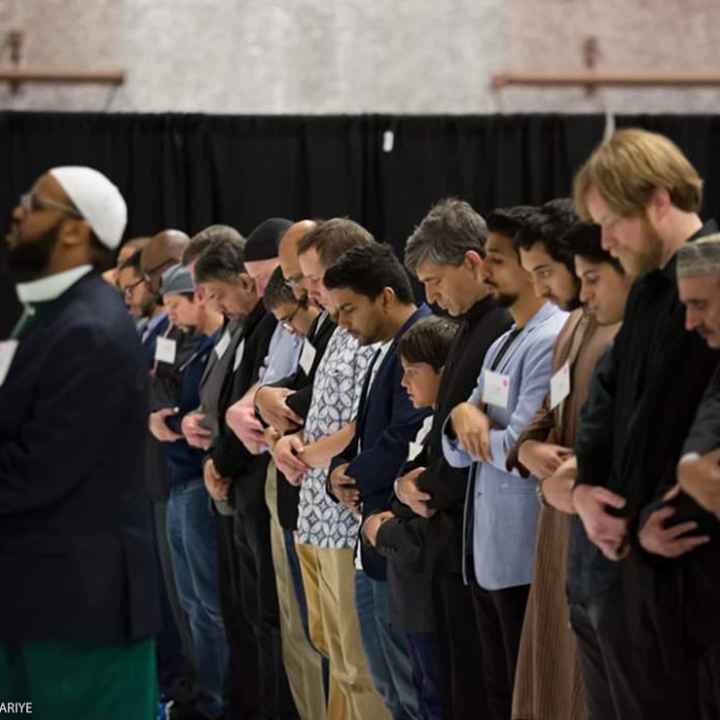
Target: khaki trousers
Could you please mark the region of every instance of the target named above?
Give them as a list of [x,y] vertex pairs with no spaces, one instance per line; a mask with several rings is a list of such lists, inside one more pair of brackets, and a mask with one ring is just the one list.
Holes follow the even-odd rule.
[[297,710],[302,720],[326,720],[326,703],[320,654],[312,647],[306,635],[292,579],[287,553],[283,528],[279,525],[276,498],[277,476],[275,463],[271,461],[268,468],[265,499],[271,518],[270,524],[272,553],[277,589],[282,647],[283,661],[290,687]]
[[330,685],[327,718],[331,720],[391,720],[383,701],[374,687],[362,645],[354,597],[354,576],[355,572],[352,549],[323,549],[308,545],[297,545],[308,607],[310,636],[313,643],[329,660]]

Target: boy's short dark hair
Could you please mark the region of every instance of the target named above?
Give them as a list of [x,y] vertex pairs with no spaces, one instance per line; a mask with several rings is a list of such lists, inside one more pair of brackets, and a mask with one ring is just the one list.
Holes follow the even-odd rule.
[[405,332],[398,344],[398,354],[408,363],[426,363],[432,366],[436,372],[440,372],[446,361],[458,327],[458,323],[448,318],[439,316],[430,316],[420,320]]

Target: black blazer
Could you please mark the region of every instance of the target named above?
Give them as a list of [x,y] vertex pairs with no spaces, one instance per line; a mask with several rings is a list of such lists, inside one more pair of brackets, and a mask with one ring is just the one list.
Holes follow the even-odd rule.
[[[296,391],[286,399],[286,403],[294,412],[304,419],[309,409],[312,397],[312,388],[317,369],[324,354],[328,344],[337,326],[327,315],[321,314],[316,320],[307,337],[317,351],[308,375],[299,366],[295,373],[274,383],[270,386],[288,388]],[[278,469],[277,476],[277,503],[278,517],[280,524],[283,528],[291,531],[297,528],[299,496],[300,488],[289,484],[282,473]],[[319,322],[322,317],[323,323]]]
[[144,457],[148,402],[147,368],[137,332],[118,294],[94,272],[81,279],[56,300],[37,304],[35,318],[21,338],[10,371],[0,391],[0,575],[7,581],[0,598],[0,641],[48,640],[112,644],[150,636],[160,628],[158,577],[149,503],[144,494]]
[[[267,453],[257,456],[250,453],[241,441],[226,424],[225,417],[228,408],[243,397],[258,380],[259,373],[269,348],[270,341],[277,325],[275,317],[266,310],[263,302],[259,301],[246,319],[242,331],[231,343],[226,352],[232,353],[228,371],[221,390],[218,409],[219,431],[210,455],[220,475],[234,480],[232,497],[236,508],[246,511],[251,507],[264,506],[264,486],[268,460]],[[244,342],[244,349],[240,365],[234,370],[234,358],[239,345]]]
[[[363,520],[372,513],[388,509],[394,481],[407,459],[409,443],[416,435],[423,421],[431,412],[427,409],[415,410],[401,382],[403,371],[397,352],[397,346],[401,337],[415,322],[432,313],[427,306],[423,304],[403,326],[393,340],[377,372],[371,389],[369,385],[373,372],[373,366],[369,368],[364,381],[358,412],[355,436],[347,449],[331,463],[330,474],[340,464],[349,463],[346,473],[356,480],[361,499]],[[361,543],[362,562],[365,573],[375,580],[386,580],[386,560],[370,546]]]
[[[389,586],[390,617],[392,625],[402,632],[417,633],[435,631],[435,612],[432,588],[433,566],[428,560],[429,555],[426,551],[427,539],[427,521],[413,512],[393,494],[391,501],[391,509],[395,517],[381,525],[377,534],[375,549],[387,560],[387,575]],[[421,452],[415,459],[404,466],[401,472],[405,474],[419,467],[426,467],[432,462],[428,455],[429,435]]]

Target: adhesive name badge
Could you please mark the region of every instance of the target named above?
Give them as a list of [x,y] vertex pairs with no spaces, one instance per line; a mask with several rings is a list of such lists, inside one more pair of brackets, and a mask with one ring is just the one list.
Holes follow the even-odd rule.
[[360,571],[364,570],[362,559],[362,552],[361,548],[362,540],[358,539],[355,547],[354,558],[354,563],[355,569]]
[[233,367],[233,373],[237,370],[241,363],[243,358],[245,345],[245,340],[243,339],[238,346],[236,350],[235,355]]
[[506,409],[508,405],[510,385],[510,379],[507,375],[489,370],[485,370],[482,402],[491,405]]
[[155,359],[156,361],[170,364],[174,364],[176,357],[176,341],[168,338],[158,337],[156,346]]
[[230,331],[226,331],[216,345],[214,349],[217,355],[218,359],[221,359],[229,346],[231,341]]
[[18,346],[18,340],[14,339],[0,342],[0,387],[4,382],[8,373]]
[[570,393],[571,388],[570,371],[569,363],[566,362],[551,378],[551,393],[550,404],[552,409],[558,406]]
[[306,375],[310,375],[311,370],[316,356],[316,350],[307,339],[304,342],[299,362],[300,366]]

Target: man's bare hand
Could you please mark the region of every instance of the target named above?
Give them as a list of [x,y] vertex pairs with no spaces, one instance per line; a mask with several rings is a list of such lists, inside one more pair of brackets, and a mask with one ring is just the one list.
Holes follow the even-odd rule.
[[417,478],[427,469],[423,467],[419,467],[398,478],[396,482],[396,493],[399,500],[404,504],[411,508],[415,514],[425,518],[431,518],[437,510],[428,508],[427,503],[432,499],[432,495],[422,491],[417,486]]
[[667,528],[666,523],[677,511],[672,507],[663,507],[653,512],[640,531],[638,537],[643,548],[649,552],[668,558],[677,558],[708,542],[710,538],[706,535],[687,536],[687,533],[691,532],[697,528],[697,523],[693,521],[684,522]]
[[201,423],[207,416],[203,413],[197,412],[186,415],[182,420],[181,427],[184,436],[189,445],[193,447],[205,450],[209,449],[212,443],[212,433]]
[[212,499],[218,501],[227,500],[229,491],[230,484],[229,480],[220,476],[216,470],[213,461],[210,459],[205,462],[203,470],[204,483],[207,490]]
[[490,446],[490,421],[486,414],[474,405],[468,402],[464,402],[454,408],[451,414],[452,424],[460,446],[474,458],[486,462],[491,462],[492,458]]
[[255,395],[254,401],[259,413],[266,423],[276,428],[280,434],[284,434],[302,425],[303,421],[286,403],[287,397],[295,392],[289,389],[266,386],[261,386]]
[[627,518],[617,517],[607,512],[606,505],[620,510],[625,507],[626,501],[622,496],[618,495],[603,487],[586,485],[582,484],[575,487],[572,496],[574,506],[582,521],[589,539],[600,549],[607,558],[616,561],[622,559],[627,547]]
[[546,503],[555,509],[568,514],[573,514],[576,512],[573,504],[573,489],[577,475],[577,464],[575,456],[570,456],[553,474],[541,481],[541,487],[542,495]]
[[297,435],[288,435],[279,439],[275,445],[273,452],[273,457],[278,468],[283,474],[289,483],[294,486],[299,486],[304,476],[310,469],[302,460],[299,456],[302,452],[304,445],[301,438]]
[[680,488],[690,496],[706,510],[720,517],[720,449],[716,449],[699,458],[680,462],[677,468],[677,475]]
[[360,494],[355,480],[346,474],[349,463],[345,463],[334,469],[330,476],[330,483],[333,494],[338,498],[339,502],[355,513],[359,512],[360,500]]
[[376,544],[377,538],[377,534],[381,525],[386,521],[394,518],[393,512],[388,511],[378,513],[374,513],[367,518],[363,524],[361,532],[369,543],[374,547]]
[[235,435],[242,441],[251,452],[264,443],[264,438],[263,433],[264,429],[262,425],[255,415],[254,407],[246,401],[240,401],[230,406],[226,413],[226,422]]
[[530,440],[526,440],[519,448],[518,458],[525,468],[538,479],[542,480],[554,474],[566,459],[572,456],[573,452],[571,449],[558,445]]
[[167,427],[166,420],[169,417],[175,415],[179,412],[178,408],[165,408],[154,412],[149,415],[149,428],[154,437],[161,442],[174,442],[183,439],[183,435],[174,432]]
[[272,454],[274,450],[276,444],[281,437],[280,433],[274,428],[274,427],[270,426],[265,429],[263,434],[265,443]]

